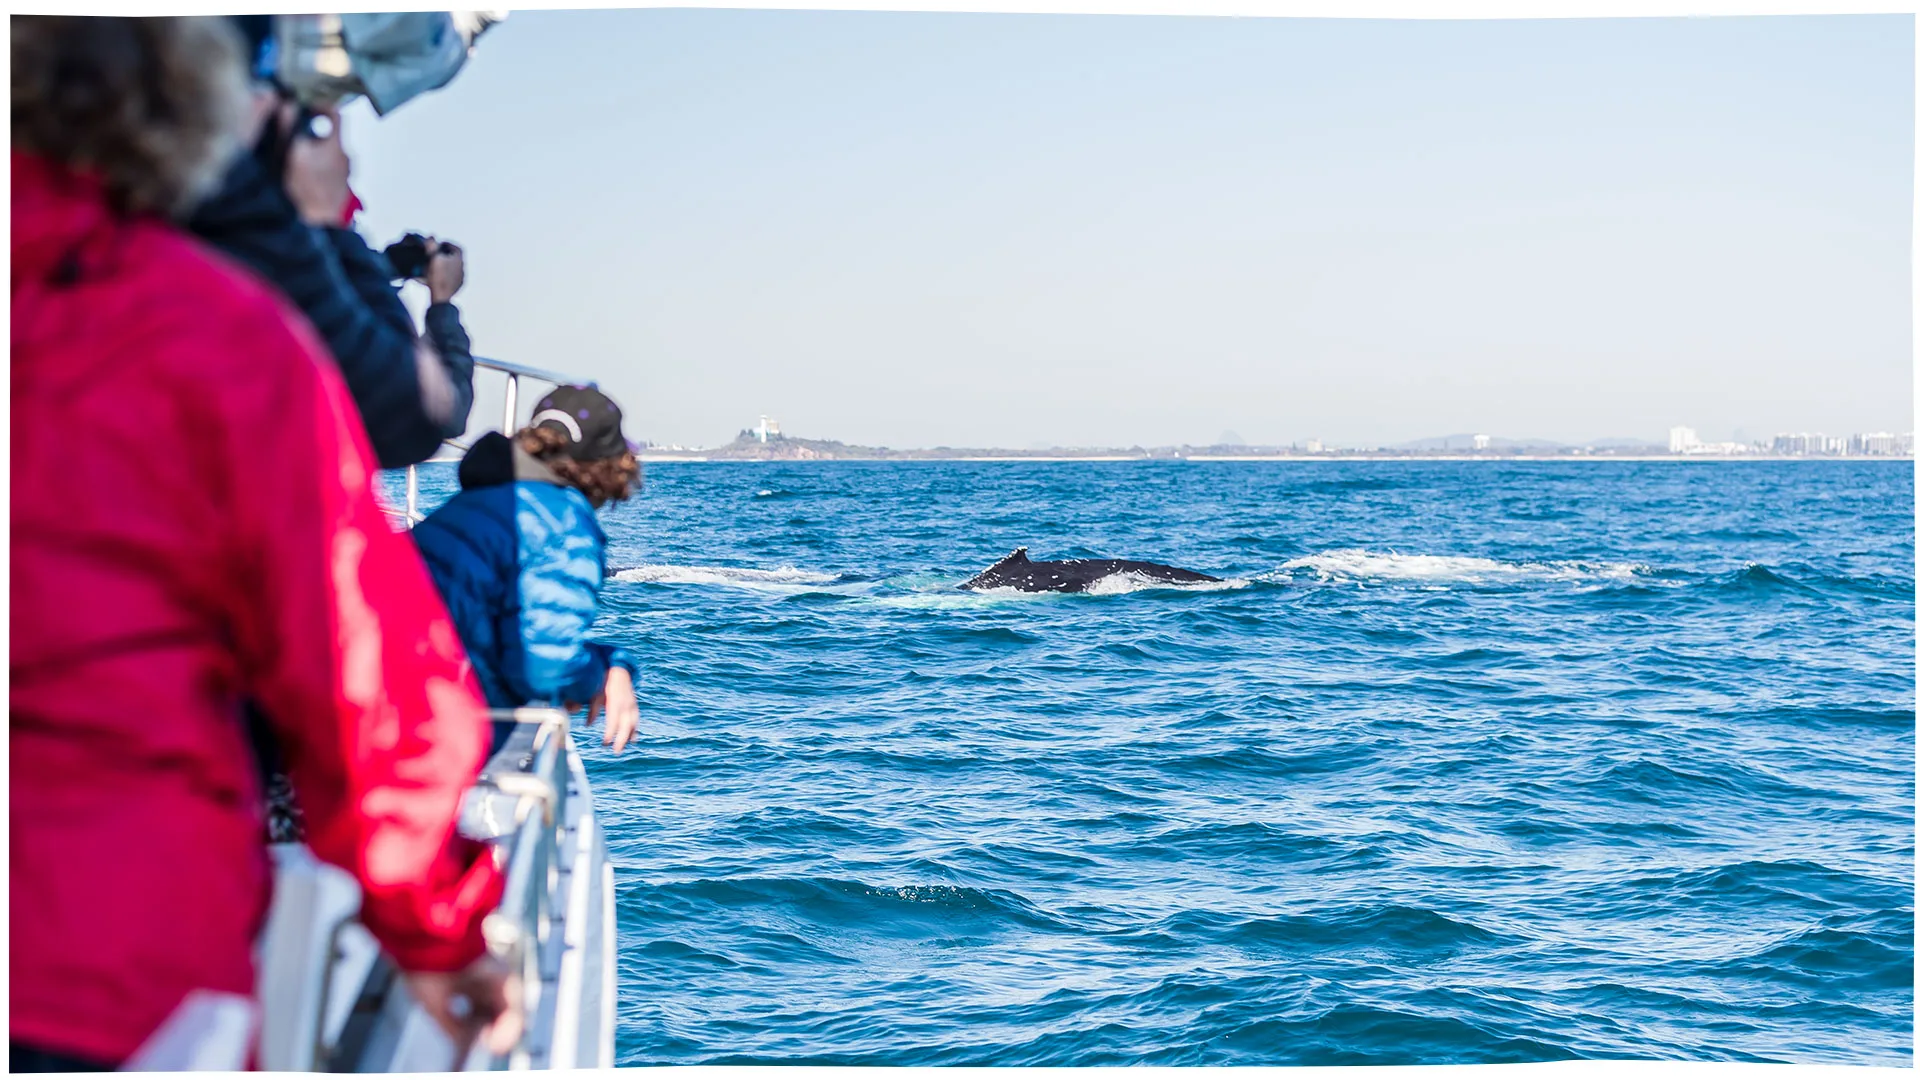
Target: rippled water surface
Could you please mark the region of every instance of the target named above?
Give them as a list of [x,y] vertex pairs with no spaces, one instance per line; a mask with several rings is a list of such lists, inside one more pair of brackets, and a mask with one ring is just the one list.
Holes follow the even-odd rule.
[[[1913,1000],[1914,638],[1913,466],[1907,463],[1132,463],[662,464],[648,467],[646,496],[605,516],[613,546],[601,628],[643,655],[643,737],[624,756],[586,748],[618,871],[620,959],[619,1063],[1083,1064],[1428,1064],[1614,1056],[1911,1064]],[[952,586],[1023,544],[1035,558],[1120,557],[1169,562],[1230,579],[1203,591],[1111,584],[1100,596],[969,595]]]

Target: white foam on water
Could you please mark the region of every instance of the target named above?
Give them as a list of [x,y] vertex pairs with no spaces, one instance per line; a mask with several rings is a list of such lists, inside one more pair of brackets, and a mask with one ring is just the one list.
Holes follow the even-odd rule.
[[1029,601],[1060,595],[1024,593],[1014,589],[994,590],[959,590],[949,586],[944,592],[918,591],[904,595],[880,596],[869,598],[866,602],[885,607],[924,610],[953,610],[976,609],[1010,602]]
[[1591,563],[1572,561],[1511,562],[1467,556],[1380,553],[1356,548],[1334,550],[1288,561],[1266,576],[1268,580],[1291,581],[1302,575],[1311,575],[1322,581],[1385,581],[1482,583],[1492,581],[1533,580],[1577,581],[1624,580],[1646,573],[1649,568],[1639,564],[1619,562]]
[[839,582],[839,575],[798,569],[790,566],[770,569],[716,566],[644,565],[615,572],[613,579],[617,581],[656,584],[691,585],[709,585],[785,591],[809,590]]
[[885,590],[864,600],[885,607],[934,610],[977,608],[1021,601],[1031,601],[1059,595],[1026,593],[1010,588],[986,590],[961,590],[952,577],[933,573],[911,573],[887,579],[879,584]]

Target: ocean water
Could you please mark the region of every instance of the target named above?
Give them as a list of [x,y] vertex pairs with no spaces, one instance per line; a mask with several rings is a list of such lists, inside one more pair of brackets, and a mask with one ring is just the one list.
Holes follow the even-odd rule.
[[[648,467],[644,497],[604,515],[612,549],[600,631],[644,658],[642,737],[622,756],[585,746],[618,874],[619,1064],[818,1063],[1030,1065],[1480,1063],[1591,1057],[1912,1064],[1914,1001],[1914,467],[1909,463],[1127,463],[661,464]],[[1169,562],[1230,579],[1202,590],[1113,581],[1095,595],[970,595],[952,587],[1022,544],[1039,558],[1122,557]],[[428,502],[446,493],[449,469],[424,479]]]

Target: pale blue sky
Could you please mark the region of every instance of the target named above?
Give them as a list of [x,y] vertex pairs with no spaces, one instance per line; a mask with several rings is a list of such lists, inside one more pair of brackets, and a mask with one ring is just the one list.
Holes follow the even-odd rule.
[[1453,22],[740,11],[528,11],[492,30],[456,83],[377,122],[362,108],[347,120],[367,230],[383,243],[408,227],[440,232],[470,249],[470,285],[462,300],[479,352],[596,377],[628,407],[631,434],[656,441],[713,445],[769,412],[792,434],[898,446],[1206,444],[1228,429],[1255,443],[1379,444],[1460,431],[1577,441],[1694,426],[1709,440],[1796,430],[1912,429],[1913,26],[1910,16]]

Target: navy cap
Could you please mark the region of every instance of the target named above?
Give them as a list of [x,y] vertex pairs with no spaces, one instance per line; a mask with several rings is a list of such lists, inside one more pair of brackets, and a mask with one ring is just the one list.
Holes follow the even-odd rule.
[[567,436],[566,454],[576,460],[589,461],[615,458],[627,453],[637,453],[637,447],[623,436],[621,410],[611,399],[593,387],[561,386],[542,398],[536,406],[529,426],[558,430]]

